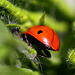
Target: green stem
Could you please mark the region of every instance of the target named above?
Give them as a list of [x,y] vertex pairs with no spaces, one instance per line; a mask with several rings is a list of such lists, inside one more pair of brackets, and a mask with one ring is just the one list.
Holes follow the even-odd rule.
[[6,24],[7,27],[12,27],[10,28],[15,27],[21,28],[20,29],[20,30],[22,33],[26,31],[26,30],[25,26],[17,24]]
[[0,0],[0,6],[5,8],[6,9],[13,15],[18,19],[20,20],[20,22],[24,24],[25,22],[30,21],[31,23],[32,26],[33,24],[31,21],[32,21],[29,16],[27,11],[25,10],[23,10],[15,6],[6,0]]

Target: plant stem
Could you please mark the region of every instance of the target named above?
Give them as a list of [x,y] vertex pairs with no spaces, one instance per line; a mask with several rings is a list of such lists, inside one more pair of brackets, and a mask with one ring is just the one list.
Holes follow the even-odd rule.
[[23,10],[19,8],[16,6],[15,6],[6,0],[0,0],[0,6],[5,8],[6,9],[13,15],[23,24],[27,23],[25,22],[30,22],[31,25],[33,25],[32,21],[29,16],[27,11],[25,10]]

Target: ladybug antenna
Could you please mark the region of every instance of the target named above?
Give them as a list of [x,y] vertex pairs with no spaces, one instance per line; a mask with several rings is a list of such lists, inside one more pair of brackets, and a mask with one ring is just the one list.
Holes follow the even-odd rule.
[[44,13],[42,16],[40,20],[40,24],[38,25],[44,25],[45,14],[45,10]]

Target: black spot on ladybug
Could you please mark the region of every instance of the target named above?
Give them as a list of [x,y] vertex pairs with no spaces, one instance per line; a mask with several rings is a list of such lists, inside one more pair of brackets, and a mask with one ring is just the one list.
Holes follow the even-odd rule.
[[43,32],[44,31],[40,30],[37,32],[38,34],[43,33]]

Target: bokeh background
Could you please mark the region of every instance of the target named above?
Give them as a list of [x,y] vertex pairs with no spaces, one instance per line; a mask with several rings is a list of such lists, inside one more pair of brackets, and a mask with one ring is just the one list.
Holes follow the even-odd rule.
[[[35,75],[75,75],[75,0],[0,0],[0,75]],[[36,51],[28,46],[25,42],[21,40],[18,37],[14,38],[10,31],[14,27],[20,27],[21,32],[25,31],[26,29],[27,28],[28,28],[35,25],[39,25],[40,19],[44,12],[45,10],[45,15],[44,24],[51,27],[51,28],[55,30],[59,37],[60,41],[60,48],[58,52],[52,51],[50,51],[52,56],[51,58],[45,58],[38,56],[34,59],[32,59],[33,56]]]

